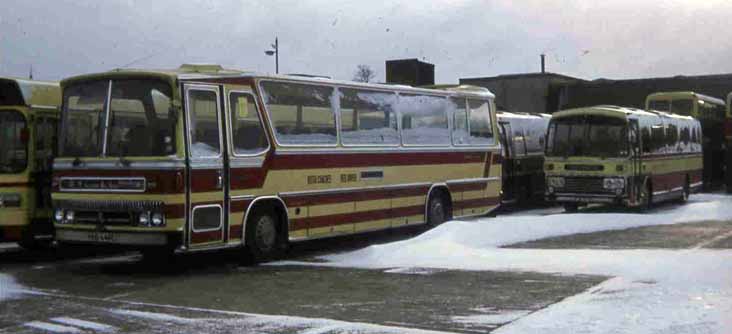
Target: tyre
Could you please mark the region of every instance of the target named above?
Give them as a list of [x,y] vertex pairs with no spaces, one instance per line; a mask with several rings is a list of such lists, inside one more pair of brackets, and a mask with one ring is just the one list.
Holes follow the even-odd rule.
[[683,203],[687,202],[691,192],[689,178],[687,177],[683,188],[682,193],[680,200]]
[[639,201],[640,205],[639,205],[641,210],[647,210],[651,208],[653,203],[653,197],[652,186],[650,182],[648,182],[644,187],[643,186],[639,195]]
[[272,210],[264,209],[257,209],[249,220],[246,225],[246,250],[252,262],[257,263],[265,262],[275,260],[281,258],[286,248],[287,243],[284,231],[281,231],[281,226],[279,217]]
[[441,224],[447,221],[450,217],[448,210],[447,203],[445,197],[441,191],[435,191],[430,197],[427,208],[427,226],[433,227]]
[[563,205],[565,212],[570,213],[574,213],[578,211],[578,204],[576,203],[564,203]]
[[[49,250],[53,244],[53,229],[49,222],[41,221],[34,221],[25,228],[18,243],[21,247],[27,250]],[[46,236],[46,238],[37,238],[37,236]],[[49,224],[51,227],[49,230]]]

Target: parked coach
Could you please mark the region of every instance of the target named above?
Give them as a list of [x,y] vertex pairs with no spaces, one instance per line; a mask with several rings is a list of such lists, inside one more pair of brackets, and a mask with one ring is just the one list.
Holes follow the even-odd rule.
[[659,112],[611,106],[596,106],[561,111],[553,114],[549,126],[545,166],[547,177],[547,200],[562,203],[567,211],[576,211],[579,206],[591,203],[603,203],[645,207],[660,201],[677,198],[685,201],[691,193],[702,186],[702,130],[699,121],[691,117]]

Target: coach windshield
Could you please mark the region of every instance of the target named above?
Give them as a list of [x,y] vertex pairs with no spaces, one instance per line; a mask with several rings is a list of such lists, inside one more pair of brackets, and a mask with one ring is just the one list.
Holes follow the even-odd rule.
[[547,146],[547,156],[592,156],[605,158],[610,157],[624,157],[628,155],[628,140],[627,123],[623,119],[599,116],[576,116],[560,118],[552,121],[549,127]]
[[85,82],[73,85],[64,89],[64,95],[62,117],[62,131],[61,156],[70,157],[121,156],[132,157],[144,157],[167,156],[175,153],[175,120],[171,111],[171,87],[162,81],[143,79],[131,79],[127,80],[108,80]]

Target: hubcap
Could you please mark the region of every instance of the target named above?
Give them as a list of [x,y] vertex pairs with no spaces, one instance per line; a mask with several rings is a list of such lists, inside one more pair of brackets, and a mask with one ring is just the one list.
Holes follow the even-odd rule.
[[276,233],[275,222],[271,217],[267,216],[262,216],[257,222],[256,227],[256,231],[255,238],[258,248],[263,251],[267,251],[271,250],[274,246],[276,242]]
[[431,213],[432,223],[437,224],[443,223],[445,219],[445,211],[442,202],[439,200],[433,200],[432,202],[431,209]]

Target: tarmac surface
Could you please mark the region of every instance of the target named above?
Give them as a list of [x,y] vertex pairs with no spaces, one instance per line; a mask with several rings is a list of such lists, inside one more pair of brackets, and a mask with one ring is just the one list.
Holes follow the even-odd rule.
[[[103,254],[89,249],[64,249],[30,253],[7,243],[0,246],[0,333],[347,333],[431,332],[485,333],[526,315],[583,292],[605,281],[609,277],[581,275],[560,275],[525,272],[468,271],[421,268],[378,270],[286,265],[247,266],[242,264],[238,252],[218,252],[178,256],[173,263],[154,263],[142,260],[139,254],[112,250]],[[730,248],[732,244],[732,224],[728,222],[702,222],[704,223],[641,227],[625,230],[590,233],[543,239],[506,246],[512,248],[556,249],[563,248],[618,249],[641,248]],[[421,228],[299,244],[292,249],[289,260],[312,261],[319,255],[343,252],[369,245],[406,239],[423,232]],[[2,299],[4,289],[11,292],[9,299]],[[539,209],[555,212],[556,208]],[[477,315],[482,321],[472,321]]]

